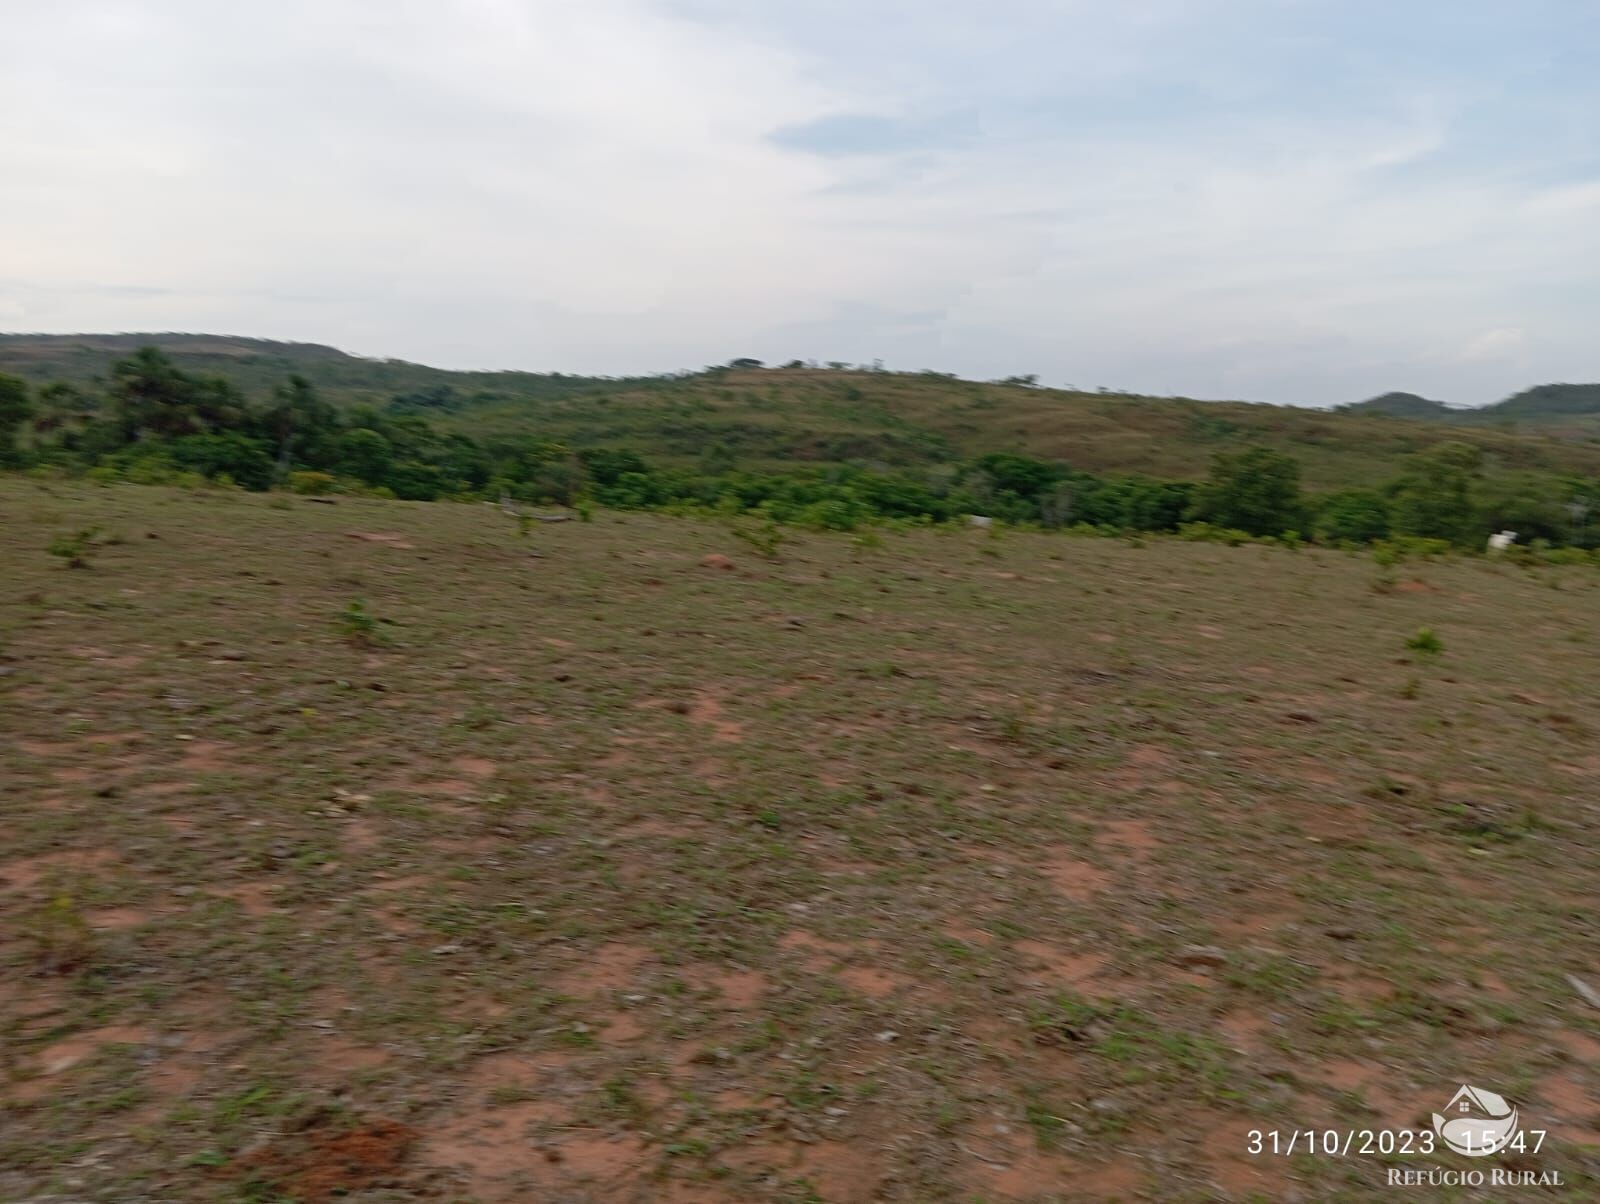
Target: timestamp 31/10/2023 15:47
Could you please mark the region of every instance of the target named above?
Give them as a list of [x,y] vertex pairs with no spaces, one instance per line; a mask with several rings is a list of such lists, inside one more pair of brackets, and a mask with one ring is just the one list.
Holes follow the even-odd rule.
[[[1329,1156],[1429,1155],[1447,1152],[1433,1131],[1426,1129],[1385,1129],[1339,1130],[1332,1129],[1274,1130],[1251,1129],[1246,1136],[1246,1152],[1251,1155],[1290,1156],[1299,1153]],[[1500,1143],[1492,1131],[1485,1132],[1485,1152],[1495,1148],[1522,1153],[1537,1154],[1543,1146],[1546,1136],[1545,1130],[1521,1130],[1508,1142]]]

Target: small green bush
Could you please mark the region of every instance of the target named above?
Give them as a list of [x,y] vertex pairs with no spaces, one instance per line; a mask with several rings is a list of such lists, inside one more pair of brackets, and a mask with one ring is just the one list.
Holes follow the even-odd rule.
[[1435,632],[1429,627],[1421,627],[1406,643],[1407,649],[1420,656],[1429,657],[1437,656],[1443,652],[1444,648],[1443,642]]
[[46,548],[49,554],[65,560],[67,567],[77,569],[88,568],[101,543],[99,539],[100,528],[94,527],[71,533],[56,536]]

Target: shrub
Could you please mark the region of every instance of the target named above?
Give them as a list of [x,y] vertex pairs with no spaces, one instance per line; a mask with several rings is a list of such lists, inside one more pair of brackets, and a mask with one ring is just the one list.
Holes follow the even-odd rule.
[[47,547],[48,553],[64,560],[69,568],[81,569],[90,567],[91,560],[100,545],[98,539],[100,528],[85,528],[77,532],[56,536]]
[[1421,627],[1406,643],[1407,649],[1420,656],[1429,657],[1437,656],[1443,652],[1444,648],[1443,642],[1435,632],[1429,627]]
[[392,621],[378,618],[369,611],[364,600],[355,598],[336,617],[336,624],[346,640],[354,645],[371,647],[387,643],[389,638],[382,627]]
[[286,483],[291,492],[301,495],[319,495],[338,492],[338,479],[330,474],[317,471],[296,471],[288,474]]
[[730,531],[735,537],[748,546],[758,555],[769,560],[779,559],[779,548],[786,538],[777,523],[769,517],[764,523],[758,526],[748,526],[736,523],[730,525]]

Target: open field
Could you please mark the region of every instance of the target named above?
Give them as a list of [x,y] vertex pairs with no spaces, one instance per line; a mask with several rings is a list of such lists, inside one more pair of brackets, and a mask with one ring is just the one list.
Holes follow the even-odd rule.
[[[1592,1200],[1600,1157],[1600,1018],[1567,977],[1600,987],[1596,799],[1600,784],[1600,572],[1467,561],[1404,564],[1384,590],[1370,559],[1340,553],[943,530],[858,538],[792,534],[769,562],[716,524],[612,513],[520,534],[491,507],[72,485],[0,479],[0,1058],[0,1200],[679,1202],[1372,1200],[1389,1165],[1469,1167],[1466,1158],[1248,1156],[1249,1130],[1425,1128],[1463,1082],[1503,1093],[1550,1139],[1541,1152],[1478,1161],[1563,1176],[1528,1198]],[[56,537],[94,526],[115,537],[77,570],[45,550]],[[1437,656],[1407,650],[1422,626],[1444,643]],[[1413,1187],[1406,1199],[1481,1198]]]

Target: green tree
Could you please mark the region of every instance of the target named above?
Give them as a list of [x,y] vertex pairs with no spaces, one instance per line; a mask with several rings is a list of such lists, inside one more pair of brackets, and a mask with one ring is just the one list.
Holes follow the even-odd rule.
[[223,377],[195,377],[180,371],[160,349],[148,345],[112,365],[112,400],[126,440],[132,441],[142,437],[172,438],[217,431],[242,424],[246,410],[237,389]]
[[1457,441],[1449,441],[1412,457],[1406,471],[1389,489],[1394,530],[1403,535],[1446,540],[1456,543],[1469,543],[1478,532],[1473,500],[1474,487],[1482,474],[1483,454],[1480,448]]
[[333,460],[326,467],[339,474],[355,477],[372,485],[384,485],[394,464],[394,448],[382,434],[368,428],[358,428],[339,435],[333,445]]
[[17,437],[28,421],[33,417],[34,409],[26,382],[14,376],[0,373],[0,464],[16,463],[20,461],[21,455]]
[[292,376],[275,391],[272,404],[259,418],[260,431],[270,442],[277,460],[277,472],[281,476],[288,472],[292,463],[323,459],[332,451],[326,446],[340,427],[338,412],[319,396],[306,378],[297,374]]
[[1293,457],[1263,446],[1236,453],[1220,453],[1214,458],[1209,481],[1202,486],[1192,508],[1193,518],[1260,536],[1279,535],[1292,528],[1303,528],[1303,504],[1300,486],[1300,465]]
[[1317,513],[1315,528],[1319,538],[1330,541],[1372,542],[1387,537],[1391,530],[1390,506],[1382,495],[1372,490],[1356,489],[1330,494],[1322,500]]

